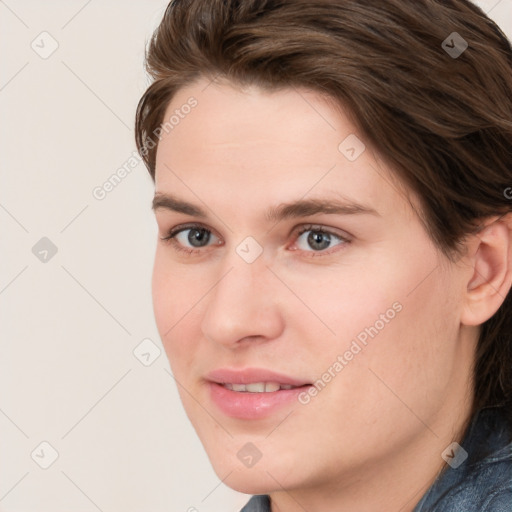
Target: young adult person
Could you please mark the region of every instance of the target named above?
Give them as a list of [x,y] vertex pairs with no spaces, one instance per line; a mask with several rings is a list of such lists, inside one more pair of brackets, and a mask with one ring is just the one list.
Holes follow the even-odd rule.
[[219,477],[227,486],[254,496],[243,511],[395,511],[506,512],[512,508],[512,87],[512,49],[503,32],[478,8],[466,0],[183,0],[171,2],[148,47],[147,66],[153,81],[138,105],[136,124],[137,145],[155,183],[154,209],[159,230],[153,273],[153,299],[157,325],[187,413]]

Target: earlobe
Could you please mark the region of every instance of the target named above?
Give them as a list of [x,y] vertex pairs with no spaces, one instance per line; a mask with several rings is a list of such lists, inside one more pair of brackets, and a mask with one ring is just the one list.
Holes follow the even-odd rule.
[[471,261],[473,272],[467,284],[466,298],[461,317],[461,323],[465,325],[480,325],[492,317],[504,301],[512,286],[512,214],[510,213],[504,216],[492,218],[485,222],[484,226],[474,237],[470,244],[472,253]]

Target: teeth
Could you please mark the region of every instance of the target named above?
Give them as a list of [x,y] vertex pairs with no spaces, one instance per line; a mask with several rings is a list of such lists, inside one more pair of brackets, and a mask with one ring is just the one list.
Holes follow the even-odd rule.
[[260,393],[267,392],[273,392],[277,391],[281,389],[286,390],[292,389],[295,386],[289,385],[281,385],[275,382],[257,382],[259,383],[239,384],[231,383],[227,383],[223,384],[226,389],[232,390],[238,392]]
[[252,384],[247,384],[245,387],[247,392],[256,393],[260,393],[265,392],[265,383],[250,383]]

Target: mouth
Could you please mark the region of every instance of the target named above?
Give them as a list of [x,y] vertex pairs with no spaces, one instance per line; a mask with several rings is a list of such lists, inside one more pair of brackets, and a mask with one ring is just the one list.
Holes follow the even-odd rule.
[[290,408],[297,405],[299,395],[312,385],[308,382],[264,369],[247,369],[243,370],[219,369],[207,375],[206,379],[210,391],[209,396],[213,404],[221,413],[232,418],[247,420],[255,420],[270,417],[286,408]]
[[302,386],[293,386],[289,384],[282,384],[275,382],[259,382],[255,383],[242,384],[230,383],[222,383],[221,385],[225,388],[232,391],[243,393],[269,393],[278,391],[283,390],[288,390],[297,388]]
[[311,384],[310,382],[270,370],[261,368],[249,368],[241,369],[221,368],[211,372],[205,376],[206,380],[225,386],[233,386],[228,389],[235,391],[258,392],[265,392],[268,387],[268,392],[276,391],[279,389],[289,389]]

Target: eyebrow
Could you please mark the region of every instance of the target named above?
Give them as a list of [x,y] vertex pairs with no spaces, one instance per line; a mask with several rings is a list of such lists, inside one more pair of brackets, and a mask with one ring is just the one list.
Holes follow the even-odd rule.
[[[278,222],[290,218],[294,218],[311,216],[317,214],[333,214],[342,215],[369,214],[377,216],[381,216],[381,214],[371,207],[346,199],[341,200],[333,199],[311,198],[313,199],[303,199],[288,203],[284,203],[270,208],[266,213],[265,217],[268,222]],[[207,218],[208,214],[204,209],[198,206],[182,200],[169,194],[160,193],[156,193],[153,199],[152,208],[155,212],[162,209],[197,217],[202,218]]]

